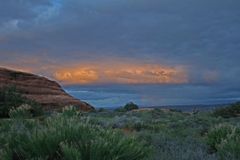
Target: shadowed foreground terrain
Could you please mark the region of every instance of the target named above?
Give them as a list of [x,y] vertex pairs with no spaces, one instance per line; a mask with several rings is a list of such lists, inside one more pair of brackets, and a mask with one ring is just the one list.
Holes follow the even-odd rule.
[[24,104],[19,107],[13,108],[9,110],[8,118],[0,118],[0,157],[4,160],[28,160],[32,159],[43,160],[236,160],[240,159],[240,119],[239,115],[240,109],[240,104],[237,103],[227,107],[212,111],[204,112],[182,112],[177,110],[167,109],[138,109],[137,105],[129,102],[125,107],[112,111],[101,109],[99,111],[83,112],[72,106],[65,107],[62,112],[51,112],[35,115],[32,114],[32,107],[28,104]]

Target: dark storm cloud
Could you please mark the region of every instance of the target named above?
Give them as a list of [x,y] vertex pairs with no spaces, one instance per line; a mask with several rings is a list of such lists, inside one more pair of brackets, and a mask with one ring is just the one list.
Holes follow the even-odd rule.
[[[68,51],[75,52],[79,51],[93,54],[107,53],[119,56],[125,56],[131,53],[134,58],[140,56],[146,57],[150,59],[155,56],[161,56],[161,58],[170,59],[174,56],[178,58],[184,57],[195,58],[191,56],[194,56],[198,59],[200,54],[220,54],[217,52],[225,52],[232,49],[239,49],[239,34],[238,36],[239,21],[238,16],[240,15],[238,7],[240,4],[237,0],[228,1],[224,0],[213,0],[209,2],[205,0],[201,1],[183,0],[185,1],[169,0],[147,0],[104,0],[100,1],[96,0],[92,1],[82,0],[83,1],[71,0],[68,1],[55,1],[49,2],[45,1],[41,1],[33,3],[30,1],[19,1],[14,5],[13,1],[5,7],[13,10],[10,17],[7,22],[15,20],[23,21],[26,23],[30,22],[48,9],[56,7],[57,3],[60,3],[59,11],[52,10],[59,13],[52,17],[49,15],[51,20],[42,19],[36,24],[32,23],[32,28],[22,28],[24,32],[12,35],[15,38],[10,40],[15,47],[17,43],[17,49],[26,50],[37,50],[45,48],[53,54],[57,54]],[[36,11],[39,6],[49,4],[44,11],[44,9]],[[14,12],[14,7],[18,8]],[[3,19],[8,16],[3,16]],[[80,53],[80,56],[84,55]]]
[[49,61],[40,60],[45,65],[49,65],[80,63],[87,61],[95,61],[101,59],[112,58],[127,59],[130,61],[139,61],[143,63],[159,64],[172,66],[181,65],[185,67],[188,71],[191,86],[189,87],[197,90],[198,86],[207,86],[208,88],[199,89],[199,94],[203,94],[212,89],[213,93],[222,97],[228,97],[219,92],[226,92],[232,95],[239,96],[239,92],[240,70],[239,62],[240,56],[240,18],[240,0],[234,0],[135,0],[66,0],[38,0],[34,1],[26,0],[9,0],[0,3],[0,63],[5,65],[8,63],[16,63],[18,58],[33,57],[44,57]]

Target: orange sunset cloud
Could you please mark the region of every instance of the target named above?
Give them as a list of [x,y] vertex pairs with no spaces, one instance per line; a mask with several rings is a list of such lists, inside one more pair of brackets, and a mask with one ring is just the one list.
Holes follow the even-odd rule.
[[156,65],[144,65],[136,64],[132,65],[126,64],[117,64],[119,65],[112,66],[94,65],[94,67],[86,66],[77,66],[70,68],[59,69],[54,75],[54,78],[61,82],[65,84],[80,84],[103,83],[109,83],[130,84],[169,84],[173,83],[177,84],[182,83],[188,83],[188,78],[186,70],[182,67],[171,67]]
[[64,69],[57,72],[54,75],[55,78],[60,81],[71,84],[85,84],[97,82],[99,78],[97,71],[93,69],[89,68],[86,68],[82,67],[84,68],[72,69]]

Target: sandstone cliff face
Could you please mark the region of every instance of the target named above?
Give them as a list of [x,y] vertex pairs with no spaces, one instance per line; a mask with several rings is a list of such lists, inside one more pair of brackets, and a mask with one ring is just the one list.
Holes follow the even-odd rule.
[[85,111],[93,110],[94,108],[90,105],[86,103],[74,98],[65,92],[57,82],[48,79],[44,77],[38,76],[33,74],[16,71],[3,68],[0,68],[0,88],[8,86],[15,86],[19,92],[29,99],[31,99],[37,102],[43,106],[45,110],[51,110],[60,109],[65,106],[70,105],[74,105]]

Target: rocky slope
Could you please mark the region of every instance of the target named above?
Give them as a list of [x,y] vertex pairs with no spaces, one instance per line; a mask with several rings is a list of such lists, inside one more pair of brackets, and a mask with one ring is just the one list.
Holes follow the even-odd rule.
[[47,79],[47,78],[36,75],[29,73],[21,72],[7,69],[3,68],[0,67],[0,88],[11,86],[15,86],[19,92],[29,99],[31,99],[39,103],[47,110],[51,110],[60,109],[65,106],[70,105],[74,105],[80,107],[80,109],[86,111],[93,110],[94,108],[90,105],[85,102],[79,100],[74,98],[65,92],[57,82]]

